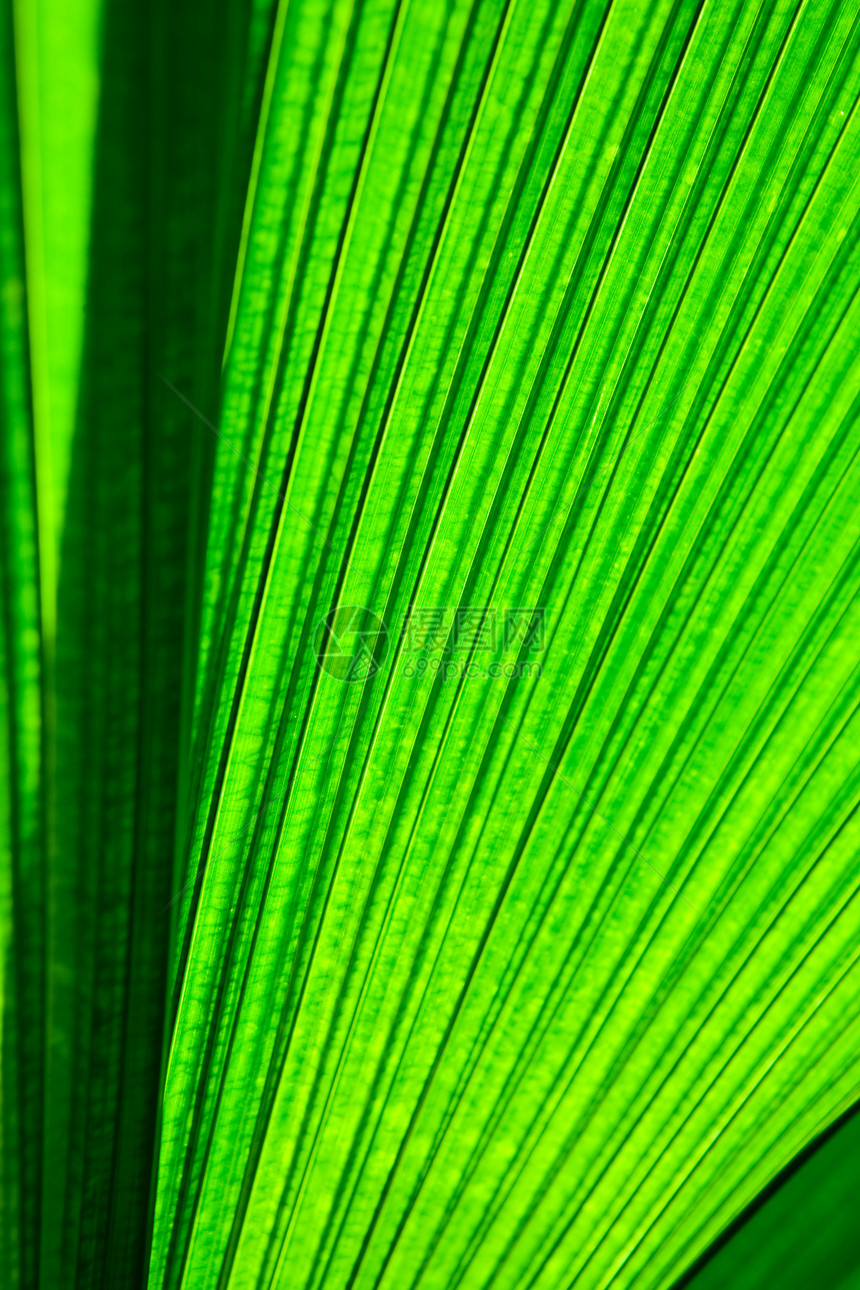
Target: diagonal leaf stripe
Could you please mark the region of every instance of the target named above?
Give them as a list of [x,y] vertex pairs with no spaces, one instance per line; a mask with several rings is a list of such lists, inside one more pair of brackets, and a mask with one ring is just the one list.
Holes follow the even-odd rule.
[[[860,762],[860,13],[843,0],[219,0],[215,6],[82,0],[77,42],[59,50],[53,0],[8,1],[1,36],[10,79],[0,104],[2,299],[2,1037],[3,1257],[12,1287],[148,1286],[150,1290],[564,1290],[800,1280],[813,1263],[778,1252],[780,1224],[847,1194],[850,1115],[860,1084]],[[846,1224],[821,1220],[813,1245],[823,1287],[854,1271]],[[97,88],[63,121],[59,84],[80,85],[97,64]]]

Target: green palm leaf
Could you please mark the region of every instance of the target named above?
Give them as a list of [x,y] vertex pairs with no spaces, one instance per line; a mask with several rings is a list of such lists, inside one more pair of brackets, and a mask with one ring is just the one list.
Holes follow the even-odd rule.
[[858,1079],[858,576],[860,280],[860,19],[849,4],[345,0],[128,6],[15,2],[4,9],[2,130],[3,580],[3,1257],[13,1286],[505,1288],[669,1286],[805,1144],[856,1099]]
[[689,1271],[678,1284],[677,1290],[687,1286],[700,1290],[726,1285],[749,1287],[773,1285],[800,1287],[818,1284],[851,1289],[858,1281],[857,1243],[854,1234],[854,1200],[860,1175],[860,1120],[857,1104],[802,1152]]

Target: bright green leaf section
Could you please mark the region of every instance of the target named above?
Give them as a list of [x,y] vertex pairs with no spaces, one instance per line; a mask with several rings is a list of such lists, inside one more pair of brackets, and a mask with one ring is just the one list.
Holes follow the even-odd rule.
[[[0,990],[3,1009],[0,1060],[0,1163],[0,1263],[11,1286],[36,1284],[38,1261],[36,1248],[41,1177],[41,1123],[44,1081],[41,1017],[44,1011],[44,915],[45,897],[40,620],[34,443],[28,376],[28,338],[15,79],[5,77],[0,84],[0,479],[0,787]],[[5,67],[14,67],[12,15],[5,6],[0,17],[0,58]]]
[[[223,329],[242,210],[234,192],[245,186],[259,50],[245,77],[235,55],[250,42],[248,14],[225,3],[213,27],[195,4],[142,8],[112,2],[105,7],[98,67],[98,108],[89,145],[80,140],[89,101],[75,90],[87,31],[78,25],[70,38],[51,3],[13,17],[32,41],[21,45],[9,5],[4,8],[4,65],[20,75],[3,83],[3,475],[3,793],[3,884],[4,1014],[3,1057],[3,1284],[13,1286],[133,1286],[144,1282],[158,1102],[180,739],[181,699],[193,472],[204,474],[211,444],[194,444],[186,415],[159,382],[159,371],[169,368],[198,399],[218,383],[219,355],[211,337]],[[40,396],[69,414],[70,424],[40,421]],[[38,508],[42,601],[34,538]],[[40,184],[33,207],[34,167]]]
[[89,6],[84,21],[43,1],[4,7],[2,131],[2,619],[3,1251],[14,1288],[146,1286],[157,1290],[539,1290],[671,1285],[801,1148],[855,1098],[860,1068],[860,763],[860,382],[860,16],[848,1],[655,0],[237,0]]
[[81,368],[93,189],[96,124],[99,95],[99,48],[103,3],[95,0],[12,0],[15,45],[22,188],[26,248],[31,380],[38,483],[40,546],[44,628],[51,640],[55,630],[59,548],[64,523]]
[[[541,1287],[664,1284],[849,1095],[857,1080],[857,671],[858,341],[858,21],[849,5],[440,4],[283,5],[272,45],[225,363],[207,551],[181,888],[150,1286]],[[454,614],[477,606],[502,622],[511,608],[543,607],[547,647],[508,678],[453,635]],[[390,645],[378,671],[349,685],[318,663],[319,626],[336,607],[363,606],[387,625]],[[419,667],[403,627],[444,610],[437,671]],[[344,651],[368,646],[343,608]]]

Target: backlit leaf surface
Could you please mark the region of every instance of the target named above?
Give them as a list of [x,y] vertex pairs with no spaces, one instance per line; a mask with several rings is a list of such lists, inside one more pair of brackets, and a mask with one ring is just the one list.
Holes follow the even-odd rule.
[[[850,3],[483,0],[276,0],[136,9],[87,0],[87,23],[100,31],[98,112],[80,100],[84,144],[62,210],[87,261],[84,339],[63,330],[63,361],[39,333],[57,292],[58,129],[33,118],[35,62],[90,57],[90,48],[36,51],[17,3],[6,13],[4,58],[18,79],[2,103],[4,526],[24,536],[4,548],[4,1235],[17,1285],[320,1290],[521,1290],[670,1285],[796,1152],[856,1098],[858,1084],[860,572],[860,16]],[[43,481],[65,461],[61,432],[40,426],[40,391],[76,404],[63,502]],[[45,513],[57,534],[55,641],[46,631]],[[50,199],[34,216],[33,156]]]

